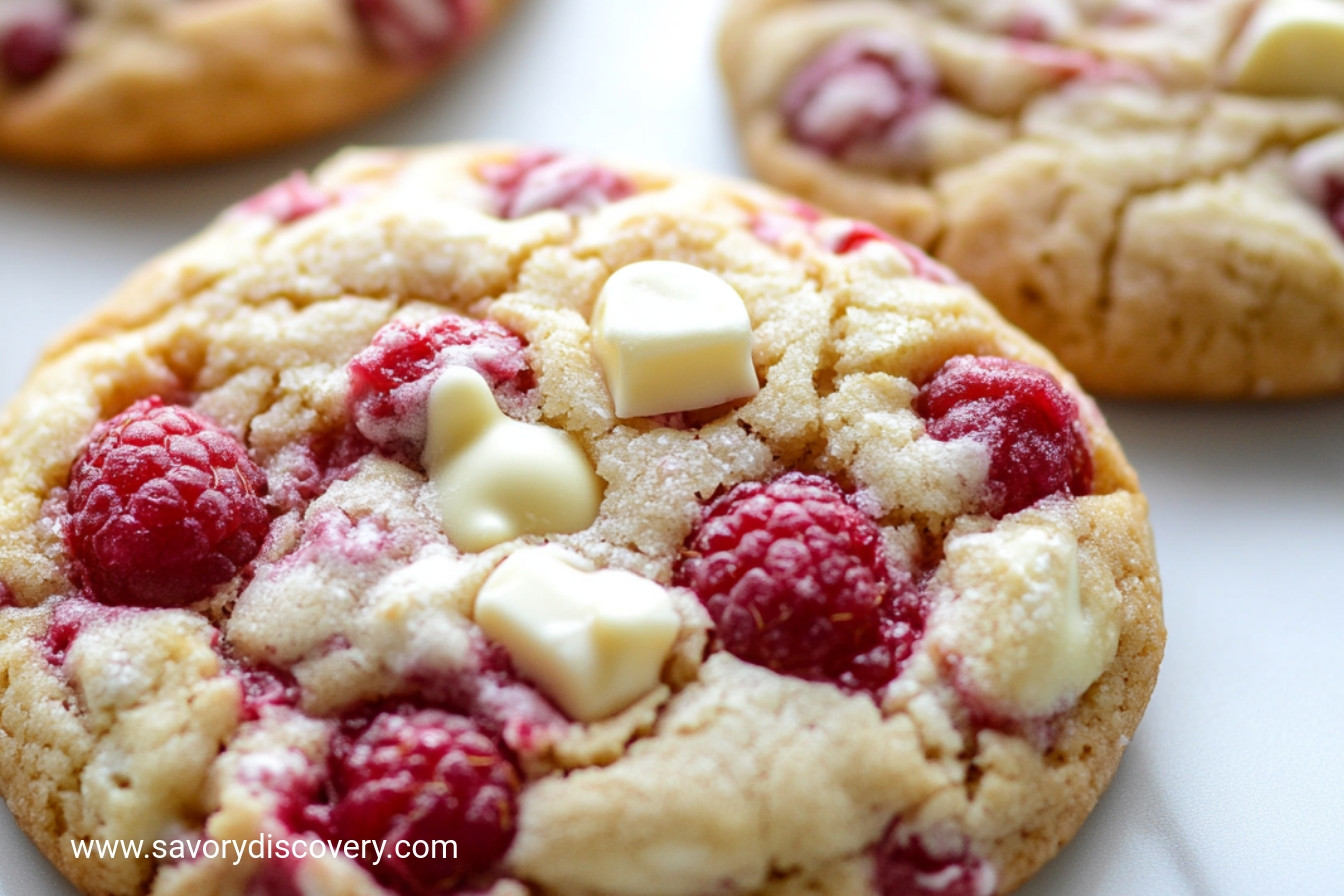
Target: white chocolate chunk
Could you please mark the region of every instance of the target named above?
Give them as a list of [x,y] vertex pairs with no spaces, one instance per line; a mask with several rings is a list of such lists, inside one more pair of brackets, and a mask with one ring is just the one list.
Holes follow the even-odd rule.
[[661,668],[677,636],[679,621],[666,590],[651,580],[620,570],[593,570],[582,558],[555,546],[522,548],[508,557],[484,582],[476,598],[475,619],[488,636],[503,645],[519,670],[542,688],[570,717],[582,721],[598,720],[621,710],[658,685]]
[[1332,182],[1344,187],[1344,131],[1337,131],[1303,145],[1289,159],[1289,180],[1296,191],[1306,199],[1318,205],[1323,205],[1328,201]]
[[426,447],[421,458],[435,486],[444,529],[450,540],[463,551],[480,551],[524,534],[570,533],[585,529],[596,518],[603,488],[583,450],[571,435],[544,425],[523,423],[507,417],[499,408],[487,382],[473,369],[453,366],[446,369],[431,389]]
[[1260,6],[1231,50],[1229,58],[1229,76],[1233,87],[1256,93],[1278,95],[1317,95],[1344,98],[1344,4],[1336,0],[1268,0]]
[[642,261],[623,267],[610,276],[601,291],[592,318],[593,348],[601,364],[618,418],[645,416],[710,407],[733,399],[754,396],[760,389],[751,358],[752,340],[751,323],[743,301],[731,285],[710,272],[688,264],[668,261]]
[[1080,586],[1079,547],[1075,536],[1065,525],[1044,526],[1038,519],[1029,524],[1004,521],[994,531],[949,537],[945,560],[955,597],[938,611],[930,626],[930,637],[942,652],[955,658],[961,682],[996,709],[1026,717],[1042,717],[1069,707],[1101,675],[1114,657],[1118,643],[1118,593],[1109,577],[1086,576],[1087,587]]

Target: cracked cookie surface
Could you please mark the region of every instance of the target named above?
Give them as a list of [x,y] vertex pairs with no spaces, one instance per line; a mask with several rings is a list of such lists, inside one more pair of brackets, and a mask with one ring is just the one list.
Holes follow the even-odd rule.
[[1011,320],[1046,345],[1089,389],[1117,396],[1189,398],[1267,398],[1339,393],[1344,387],[1344,186],[1344,84],[1324,83],[1313,73],[1332,69],[1323,58],[1308,66],[1316,41],[1344,35],[1344,21],[1298,28],[1298,18],[1322,18],[1321,10],[1300,11],[1294,0],[1192,0],[1172,4],[1132,0],[734,0],[723,27],[719,54],[746,157],[758,176],[840,213],[866,218],[915,242],[965,276]]
[[[868,224],[830,217],[755,185],[504,147],[463,146],[414,151],[351,151],[233,207],[199,237],[148,264],[104,306],[52,344],[0,423],[0,787],[20,824],[60,869],[87,893],[791,894],[1007,893],[1072,838],[1114,772],[1154,685],[1165,636],[1146,503],[1112,433],[1067,372],[942,266]],[[598,335],[636,355],[708,345],[714,363],[746,347],[752,381],[709,408],[674,383],[642,384],[597,352]],[[450,864],[308,854],[318,841],[417,841],[451,837],[464,853]],[[453,463],[500,487],[464,550],[454,509],[479,499],[453,483]],[[600,501],[576,521],[532,508],[587,476]],[[164,844],[159,859],[76,858],[72,844],[117,840]],[[678,308],[650,332],[596,310],[632,300]],[[182,536],[161,521],[177,513],[199,537],[191,565],[150,550]],[[668,408],[652,416],[617,416],[611,393],[615,382]],[[209,857],[200,844],[269,842],[266,855]],[[714,287],[711,305],[677,305],[685,285]],[[133,581],[96,571],[137,557]],[[521,508],[506,485],[534,481]]]
[[330,130],[385,108],[416,89],[486,36],[513,0],[8,0],[0,9],[0,156],[45,165],[104,168],[168,165],[235,156]]

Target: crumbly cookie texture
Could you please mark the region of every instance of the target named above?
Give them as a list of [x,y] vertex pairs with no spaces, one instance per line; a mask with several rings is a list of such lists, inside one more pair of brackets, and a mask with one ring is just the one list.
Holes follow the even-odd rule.
[[167,165],[234,156],[329,130],[370,114],[409,94],[491,31],[513,0],[69,0],[8,0],[0,10],[0,155],[42,165],[106,168]]
[[1329,61],[1344,42],[1344,18],[1333,3],[1310,0],[1194,0],[1178,3],[1114,0],[733,0],[722,30],[720,55],[746,157],[761,178],[841,213],[863,217],[910,239],[956,269],[1016,324],[1050,348],[1088,389],[1120,396],[1214,399],[1273,398],[1339,393],[1344,387],[1344,84]]
[[[145,266],[108,303],[52,344],[0,423],[0,787],[20,824],[66,876],[89,894],[449,893],[697,896],[704,893],[985,896],[1014,890],[1074,834],[1113,774],[1152,691],[1165,637],[1145,499],[1111,432],[1069,375],[961,281],[906,242],[752,185],[502,146],[463,146],[414,151],[351,150],[230,209],[202,235]],[[709,408],[700,392],[642,378],[596,348],[595,307],[661,303],[642,333],[633,314],[597,326],[633,356],[666,349],[732,369],[745,343],[755,380]],[[455,859],[312,853],[319,842],[420,843],[453,839]],[[76,858],[73,843],[143,840],[146,858]],[[656,416],[617,415],[612,383],[666,405]],[[575,478],[594,483],[595,505],[570,497]]]

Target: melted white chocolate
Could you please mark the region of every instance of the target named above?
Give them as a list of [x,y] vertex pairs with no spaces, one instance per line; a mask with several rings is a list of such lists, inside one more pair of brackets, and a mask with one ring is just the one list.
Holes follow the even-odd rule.
[[1081,577],[1078,538],[1064,524],[1046,525],[1043,519],[1027,524],[1005,519],[994,531],[952,536],[947,541],[946,560],[955,597],[937,613],[929,629],[940,651],[955,658],[962,682],[999,711],[1029,717],[1042,717],[1069,707],[1105,671],[1116,653],[1119,633],[1118,594],[1109,578]]
[[512,420],[499,409],[489,386],[480,374],[466,367],[448,367],[432,387],[429,404],[427,441],[422,460],[434,484],[445,533],[462,551],[477,552],[524,534],[541,535],[576,532],[589,526],[597,516],[603,489],[585,453],[573,436],[547,426]]

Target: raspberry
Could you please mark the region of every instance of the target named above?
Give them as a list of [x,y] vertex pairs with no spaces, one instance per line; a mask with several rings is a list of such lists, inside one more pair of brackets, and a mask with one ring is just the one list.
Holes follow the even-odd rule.
[[440,59],[465,40],[474,27],[466,0],[350,0],[354,14],[374,48],[389,60],[409,64],[426,63]]
[[[890,245],[903,255],[909,263],[915,276],[929,281],[946,285],[958,284],[962,282],[951,270],[931,258],[919,248],[886,232],[871,224],[860,221],[834,221],[844,227],[830,231],[824,241],[829,249],[836,254],[843,255],[857,251],[870,242],[878,242]],[[819,235],[829,229],[822,225],[818,227]]]
[[299,171],[292,174],[287,178],[272,185],[239,205],[239,209],[246,213],[270,217],[280,224],[288,224],[327,208],[336,203],[336,198],[318,189],[304,172]]
[[889,830],[877,847],[875,859],[877,890],[878,896],[991,896],[995,891],[996,877],[992,866],[971,854],[963,835],[957,833],[938,837],[934,840],[915,835],[896,822]]
[[169,606],[184,605],[208,596],[214,586],[230,579],[256,555],[269,528],[269,516],[263,501],[267,481],[237,439],[197,413],[152,396],[98,426],[70,474],[66,539],[71,556],[73,578],[102,603],[117,605]]
[[504,219],[513,219],[552,209],[564,211],[571,214],[581,214],[634,194],[635,186],[629,179],[618,173],[583,159],[554,152],[544,151],[521,155],[509,163],[489,166],[482,171],[482,176],[495,193],[495,213]]
[[1153,83],[1153,76],[1136,65],[1109,60],[1088,51],[1030,40],[1014,41],[1012,47],[1013,53],[1021,60],[1060,81],[1082,80],[1092,82],[1114,82]]
[[309,502],[324,493],[334,482],[346,479],[355,473],[359,461],[373,450],[373,446],[352,426],[336,432],[320,432],[306,439],[288,444],[273,456],[268,464],[270,491],[268,501],[278,514],[306,507]]
[[883,33],[850,33],[830,44],[795,75],[782,94],[782,109],[790,139],[837,159],[862,148],[876,148],[882,156],[900,152],[896,144],[915,117],[932,104],[939,88],[935,65],[918,45]]
[[304,753],[296,747],[277,748],[239,754],[233,773],[234,780],[270,805],[270,814],[290,832],[307,831],[316,806],[315,802],[326,783],[326,765],[314,765]]
[[448,365],[468,366],[482,375],[491,386],[503,410],[516,410],[526,402],[535,382],[523,353],[525,343],[521,338],[497,323],[449,315],[414,326],[393,320],[376,334],[372,343],[349,362],[350,390],[348,402],[352,419],[362,435],[378,447],[406,461],[418,463],[426,436],[429,393],[439,374]]
[[65,55],[69,31],[74,19],[73,13],[62,4],[10,23],[6,26],[0,23],[0,76],[13,84],[23,86],[38,81],[57,65]]
[[1344,175],[1332,175],[1327,176],[1324,181],[1323,199],[1324,213],[1338,235],[1344,238]]
[[[371,722],[352,725],[338,738],[333,750],[331,769],[336,798],[330,814],[331,833],[338,838],[387,841],[386,853],[377,865],[366,865],[377,879],[401,894],[447,894],[468,876],[488,870],[507,851],[515,831],[520,780],[517,772],[492,741],[471,720],[439,710],[404,707],[376,715]],[[408,841],[403,853],[417,841],[433,841],[451,839],[457,842],[457,857],[400,858],[395,855],[398,841]]]
[[1023,12],[1014,15],[1006,24],[1003,30],[1006,36],[1018,41],[1043,42],[1053,39],[1056,35],[1054,26],[1047,18],[1039,14],[1031,12]]
[[0,581],[0,609],[17,606],[18,602],[12,590],[7,583]]
[[1049,373],[1029,363],[994,357],[960,356],[950,359],[918,393],[913,407],[925,420],[927,434],[940,442],[971,438],[989,450],[990,461],[984,511],[998,518],[1022,509],[1052,494],[1086,495],[1091,491],[1093,476],[1092,459],[1079,417],[1078,404]]
[[791,471],[768,483],[741,483],[708,507],[675,572],[674,582],[694,591],[711,614],[722,646],[740,659],[809,680],[833,682],[848,690],[878,689],[894,678],[923,628],[923,609],[908,574],[889,562],[879,527],[849,502],[840,488],[824,477]]
[[269,669],[243,669],[236,673],[242,695],[240,721],[254,721],[276,708],[288,708],[296,706],[299,701],[299,687],[289,674],[281,670]]
[[56,602],[52,609],[51,620],[41,642],[43,656],[52,667],[61,668],[77,638],[88,628],[109,621],[124,613],[133,612],[122,608],[110,608],[79,598],[71,598]]
[[854,221],[827,240],[827,248],[836,254],[843,255],[857,251],[870,242],[878,242],[896,246],[900,244],[898,240],[875,226],[864,222]]

